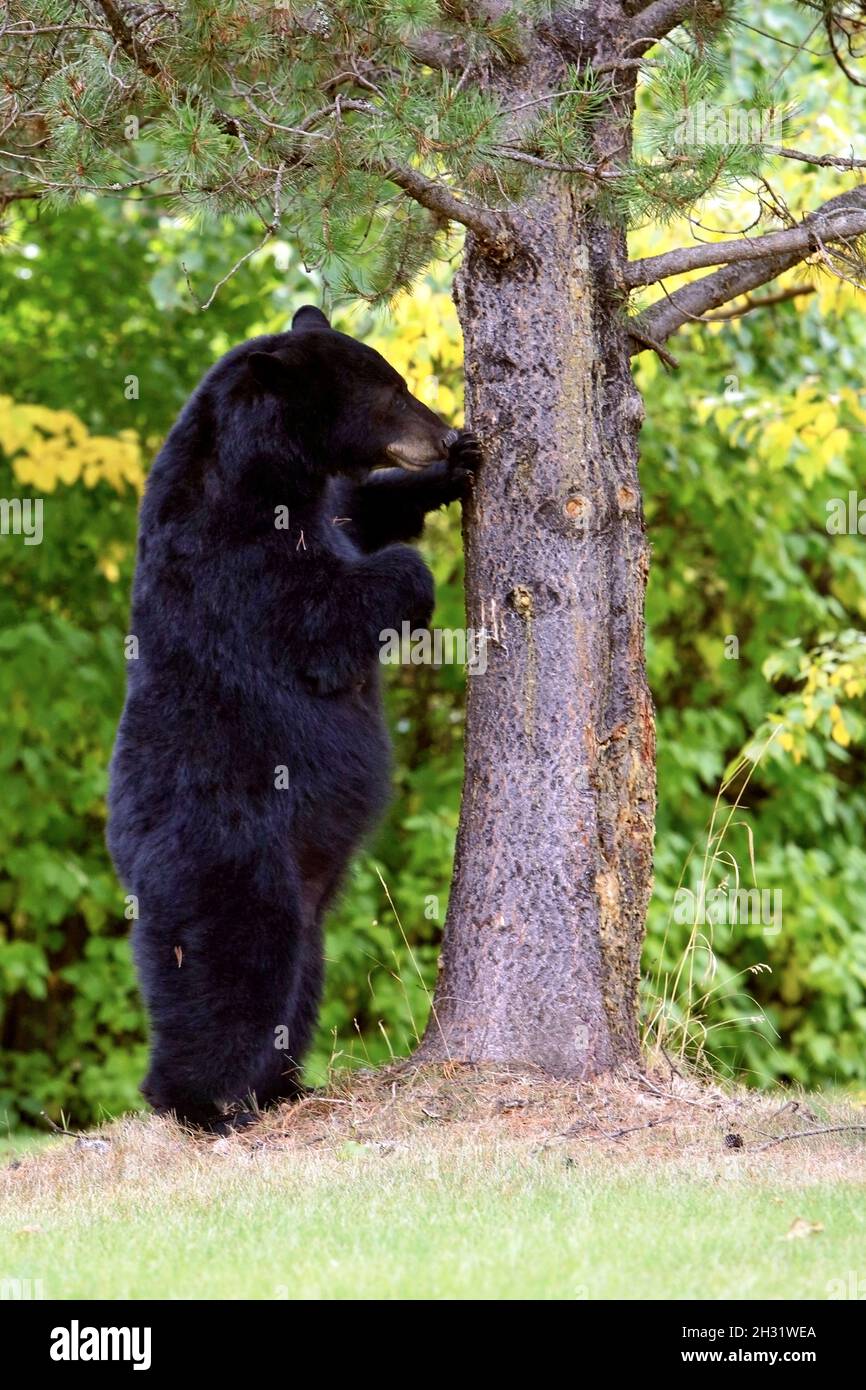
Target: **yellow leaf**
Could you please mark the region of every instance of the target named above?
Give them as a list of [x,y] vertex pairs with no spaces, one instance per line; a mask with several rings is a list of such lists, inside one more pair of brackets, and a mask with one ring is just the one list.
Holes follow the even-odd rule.
[[842,747],[848,747],[851,742],[851,737],[843,720],[839,718],[832,726],[831,732],[833,740]]

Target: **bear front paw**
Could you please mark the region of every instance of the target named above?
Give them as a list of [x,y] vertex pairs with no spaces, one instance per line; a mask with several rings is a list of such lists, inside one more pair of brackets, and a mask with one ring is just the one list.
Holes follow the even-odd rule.
[[470,484],[483,459],[482,445],[476,434],[471,431],[461,431],[450,447],[448,457],[449,476],[455,481]]

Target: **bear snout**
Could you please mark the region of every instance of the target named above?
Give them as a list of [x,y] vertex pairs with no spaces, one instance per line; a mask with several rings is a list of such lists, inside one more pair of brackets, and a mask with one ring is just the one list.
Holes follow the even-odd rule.
[[440,460],[447,458],[451,444],[457,436],[457,432],[453,430],[431,436],[429,433],[407,436],[388,445],[386,451],[387,455],[402,467],[410,471],[423,469]]

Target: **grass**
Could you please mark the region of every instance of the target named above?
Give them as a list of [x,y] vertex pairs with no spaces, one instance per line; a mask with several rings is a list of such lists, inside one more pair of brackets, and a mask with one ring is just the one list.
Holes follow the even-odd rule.
[[33,1130],[20,1130],[9,1133],[0,1133],[0,1161],[13,1160],[24,1153],[38,1150],[46,1147],[52,1143],[52,1136]]
[[[866,1211],[862,1198],[866,1161],[866,1134],[854,1131],[762,1146],[772,1137],[829,1124],[864,1124],[863,1110],[836,1102],[820,1117],[763,1098],[698,1087],[675,1076],[566,1085],[516,1073],[427,1068],[379,1073],[265,1118],[259,1128],[217,1142],[191,1138],[168,1122],[134,1116],[100,1132],[101,1145],[68,1138],[19,1157],[0,1174],[0,1278],[38,1279],[47,1298],[468,1299],[826,1298],[834,1280],[846,1285],[866,1276]],[[739,1134],[742,1148],[726,1147],[726,1134]]]

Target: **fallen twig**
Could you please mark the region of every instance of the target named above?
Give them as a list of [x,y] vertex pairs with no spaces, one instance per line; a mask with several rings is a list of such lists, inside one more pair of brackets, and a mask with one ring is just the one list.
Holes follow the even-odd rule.
[[775,1137],[763,1144],[757,1146],[752,1152],[760,1152],[776,1145],[793,1139],[806,1138],[842,1132],[857,1132],[866,1133],[866,1125],[841,1125],[791,1133]]
[[595,1134],[571,1134],[568,1130],[560,1137],[569,1137],[577,1139],[617,1139],[625,1135],[663,1125],[669,1125],[677,1122],[672,1118],[657,1118],[642,1124],[624,1128],[610,1133],[603,1132]]

